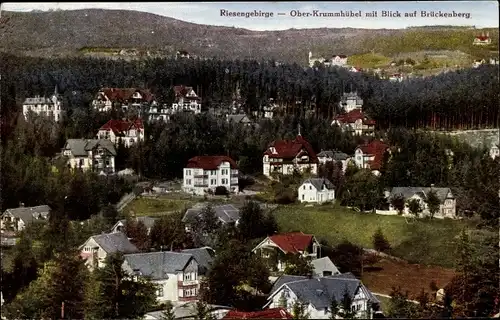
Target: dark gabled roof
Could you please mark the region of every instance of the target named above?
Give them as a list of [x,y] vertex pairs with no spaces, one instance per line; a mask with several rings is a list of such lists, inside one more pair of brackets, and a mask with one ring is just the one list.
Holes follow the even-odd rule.
[[84,157],[88,156],[88,151],[89,151],[97,147],[101,147],[106,150],[112,155],[114,156],[116,155],[116,151],[115,147],[111,141],[106,139],[68,139],[65,145],[64,150],[70,150],[74,157]]
[[228,122],[242,123],[247,124],[252,122],[247,116],[246,114],[230,114],[232,115],[227,115],[227,118]]
[[[131,219],[131,220],[135,222],[142,222],[148,229],[152,228],[156,220],[158,220],[158,218],[143,216],[139,217],[138,217]],[[125,219],[121,219],[123,220],[120,220],[114,225],[112,229],[115,229],[120,222],[123,225],[125,225],[127,220]]]
[[41,206],[27,207],[22,207],[7,209],[5,210],[4,214],[9,214],[16,218],[18,218],[26,224],[33,222],[42,222],[47,221],[49,213],[50,213],[51,209],[48,205],[39,205]]
[[[389,198],[391,199],[397,195],[402,195],[405,200],[417,194],[422,197],[424,197],[431,191],[431,187],[394,187],[391,191]],[[440,188],[432,187],[432,189],[443,204],[447,197],[448,193],[452,193],[450,188]]]
[[[236,222],[240,217],[240,212],[238,208],[231,204],[224,204],[226,205],[213,206],[217,217],[224,223],[229,223]],[[194,207],[187,210],[182,220],[185,222],[189,222],[194,220],[194,218],[199,216],[202,212],[205,207],[199,205]]]
[[184,253],[165,251],[160,252],[138,253],[124,255],[125,261],[132,270],[134,272],[138,272],[138,275],[150,278],[152,280],[157,280],[166,279],[168,274],[175,274],[185,269],[193,258],[193,255]]
[[136,246],[132,244],[125,234],[121,232],[114,232],[110,233],[92,236],[91,238],[108,254],[119,252],[125,254],[130,253],[134,253],[139,251]]
[[182,253],[191,254],[197,262],[199,266],[199,274],[201,275],[205,275],[210,269],[213,262],[214,256],[213,258],[214,250],[209,247],[201,247],[203,248],[199,248],[185,249],[181,251]]
[[317,157],[325,157],[330,158],[336,161],[341,161],[346,160],[350,157],[347,154],[336,150],[322,150],[321,152],[317,154]]
[[324,178],[311,178],[304,180],[302,184],[309,183],[310,183],[319,191],[323,189],[323,185],[325,185],[328,190],[334,190],[335,187],[334,186],[328,179]]

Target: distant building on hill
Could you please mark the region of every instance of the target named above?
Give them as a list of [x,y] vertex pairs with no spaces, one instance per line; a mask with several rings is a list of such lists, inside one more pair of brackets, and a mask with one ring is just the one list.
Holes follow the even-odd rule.
[[50,98],[46,97],[42,97],[38,96],[26,98],[22,105],[23,109],[23,114],[26,120],[28,120],[28,116],[30,113],[34,113],[38,115],[53,118],[56,122],[60,121],[62,114],[62,97],[58,94],[57,85],[53,94]]
[[473,45],[487,45],[491,44],[492,41],[489,35],[489,32],[486,32],[486,35],[484,32],[479,36],[477,36],[474,38]]

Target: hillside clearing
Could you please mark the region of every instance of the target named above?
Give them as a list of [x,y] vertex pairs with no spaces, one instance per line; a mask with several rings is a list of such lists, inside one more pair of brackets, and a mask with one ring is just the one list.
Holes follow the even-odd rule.
[[282,232],[297,231],[314,234],[320,240],[326,240],[331,246],[346,240],[366,248],[372,248],[372,236],[379,226],[393,248],[392,254],[409,262],[427,265],[435,265],[445,267],[453,267],[455,259],[455,250],[456,238],[462,229],[468,226],[467,222],[455,220],[421,220],[407,225],[404,218],[397,216],[387,216],[364,213],[358,213],[339,206],[327,206],[305,207],[301,205],[278,206],[274,213]]
[[174,199],[166,197],[159,197],[155,198],[151,197],[138,197],[125,207],[124,212],[126,216],[132,215],[132,212],[136,216],[152,216],[165,214],[165,213],[183,210],[192,206],[194,203],[193,201],[184,199]]

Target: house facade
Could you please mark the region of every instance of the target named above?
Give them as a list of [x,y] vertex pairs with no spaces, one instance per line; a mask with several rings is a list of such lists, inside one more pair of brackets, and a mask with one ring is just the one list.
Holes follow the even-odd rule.
[[62,151],[62,155],[67,157],[67,166],[73,169],[80,169],[84,171],[93,171],[102,174],[111,174],[115,173],[115,162],[116,150],[114,145],[109,140],[101,139],[68,139]]
[[500,157],[500,145],[498,145],[494,144],[494,146],[493,144],[489,150],[489,154],[492,159],[497,159],[495,158]]
[[1,216],[0,220],[1,224],[0,229],[3,230],[11,230],[17,232],[24,230],[29,224],[36,223],[44,223],[48,221],[51,209],[48,205],[43,205],[31,207],[24,207],[24,204],[21,204],[21,206],[17,208],[6,209]]
[[279,278],[275,283],[264,308],[274,308],[281,307],[285,309],[289,312],[293,312],[293,306],[297,300],[304,304],[311,319],[329,319],[331,316],[331,303],[334,299],[341,307],[341,301],[346,291],[352,300],[351,308],[355,313],[355,318],[368,319],[373,319],[372,307],[380,305],[380,301],[357,279],[351,274],[341,274],[341,275],[322,277],[313,277],[289,276],[285,275]]
[[286,233],[270,236],[265,239],[254,248],[252,252],[259,255],[266,260],[271,269],[277,271],[284,271],[286,267],[286,263],[284,257],[287,254],[299,255],[301,257],[312,259],[317,259],[320,254],[320,244],[313,235],[307,234],[300,232],[293,232],[289,233]]
[[487,34],[483,33],[480,35],[475,37],[473,41],[473,45],[479,45],[477,46],[486,45],[490,45],[492,42],[491,38],[489,36],[489,32],[485,33]]
[[80,246],[80,255],[85,261],[86,266],[91,270],[98,268],[102,268],[105,264],[105,260],[108,255],[119,252],[123,254],[136,253],[140,251],[133,245],[125,234],[121,232],[115,232],[113,233],[104,233],[90,237],[84,244]]
[[174,86],[173,90],[175,95],[175,99],[172,105],[172,111],[175,113],[183,111],[193,112],[193,113],[197,114],[201,113],[201,99],[196,93],[193,88],[188,86],[181,85],[179,86]]
[[366,135],[370,136],[374,134],[375,126],[375,121],[367,117],[361,109],[355,109],[351,111],[344,114],[337,115],[332,122],[332,125],[336,125],[340,127],[342,131],[346,132],[350,132],[355,135]]
[[263,174],[268,177],[271,177],[273,173],[276,173],[286,175],[291,175],[296,170],[302,172],[309,170],[311,174],[316,175],[318,171],[318,164],[319,162],[317,156],[309,142],[302,137],[300,134],[293,140],[285,140],[273,141],[263,155]]
[[360,145],[356,148],[354,157],[354,161],[357,167],[361,169],[370,169],[374,175],[380,175],[380,170],[384,161],[385,156],[387,152],[390,152],[388,145],[383,142],[379,140],[373,140],[366,144]]
[[399,73],[394,73],[396,74],[391,74],[388,79],[390,80],[388,81],[395,82],[402,82],[404,78],[404,76],[403,75]]
[[[240,210],[231,204],[225,204],[221,205],[217,205],[212,207],[220,223],[226,225],[231,223],[238,224],[240,217]],[[198,205],[193,206],[195,207],[186,210],[182,220],[184,222],[187,233],[191,231],[191,224],[196,222],[196,220],[202,213],[206,206],[203,202]]]
[[92,103],[93,108],[100,112],[109,112],[115,107],[119,108],[124,111],[126,111],[133,107],[140,110],[142,106],[149,105],[155,105],[156,103],[154,95],[148,89],[136,88],[101,88]]
[[197,157],[191,158],[183,171],[183,184],[182,188],[184,192],[199,195],[203,195],[206,193],[214,192],[217,187],[222,186],[226,188],[230,192],[237,193],[239,192],[238,181],[239,172],[236,162],[228,156],[198,156]]
[[311,264],[313,268],[313,276],[319,277],[337,275],[341,274],[337,267],[334,264],[329,257],[325,257],[321,258],[315,259],[311,261]]
[[335,150],[321,150],[321,152],[317,154],[317,157],[319,161],[319,163],[324,165],[329,162],[341,162],[343,173],[346,169],[348,164],[351,160],[350,156],[342,152]]
[[312,52],[309,52],[308,59],[310,68],[314,66],[316,62],[318,62],[328,67],[331,66],[340,66],[342,67],[347,65],[348,56],[344,55],[340,54],[341,55],[333,54],[330,59],[326,59],[323,57],[313,57]]
[[200,287],[200,280],[198,272],[199,267],[197,262],[191,254],[165,251],[156,252],[125,254],[124,257],[123,269],[128,273],[136,277],[143,277],[148,279],[157,286],[157,299],[159,303],[165,302],[168,300],[173,302],[182,301],[190,301],[197,300]]
[[335,188],[333,184],[327,179],[323,178],[311,178],[306,180],[298,187],[298,200],[303,203],[318,203],[333,202],[335,199]]
[[145,135],[143,123],[141,119],[136,119],[135,121],[121,120],[110,120],[100,128],[97,134],[97,139],[106,139],[110,141],[116,145],[122,142],[127,148],[141,141],[144,141]]
[[339,107],[346,113],[348,113],[354,110],[359,109],[361,110],[363,105],[363,100],[358,96],[357,92],[350,92],[348,93],[344,93],[339,103]]
[[[390,202],[389,210],[393,211],[397,210],[393,206],[390,200],[399,195],[405,199],[406,204],[412,199],[415,199],[419,201],[422,209],[421,215],[426,216],[431,216],[427,205],[425,201],[428,193],[432,191],[435,192],[440,201],[439,211],[433,216],[436,218],[449,218],[453,219],[457,218],[456,211],[456,200],[450,188],[422,187],[393,187],[389,195],[389,204]],[[410,214],[408,205],[405,205],[403,213],[406,214]]]
[[35,96],[35,97],[26,98],[22,105],[23,115],[25,120],[29,120],[29,114],[32,113],[42,116],[54,119],[57,123],[62,119],[63,108],[62,97],[57,93],[57,86],[52,96],[48,97]]

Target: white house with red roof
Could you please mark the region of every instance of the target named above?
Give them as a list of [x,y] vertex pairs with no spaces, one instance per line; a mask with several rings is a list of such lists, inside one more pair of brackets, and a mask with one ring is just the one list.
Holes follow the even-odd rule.
[[353,110],[343,114],[338,115],[334,118],[332,122],[332,126],[336,125],[340,127],[342,131],[347,132],[351,132],[356,135],[374,135],[375,126],[376,122],[365,115],[363,111],[359,108]]
[[188,160],[188,163],[183,171],[183,183],[182,188],[184,192],[200,195],[210,192],[214,192],[217,187],[223,186],[230,192],[239,193],[238,181],[239,171],[236,162],[228,156],[197,156]]
[[303,172],[309,169],[311,174],[316,175],[318,171],[318,166],[319,162],[316,154],[309,142],[302,137],[299,130],[299,133],[294,140],[281,140],[273,141],[263,155],[263,174],[268,177],[275,173],[286,175],[291,175],[296,170]]
[[284,271],[286,264],[284,261],[284,255],[291,254],[298,255],[309,258],[313,260],[318,258],[320,254],[320,244],[312,234],[305,234],[302,232],[289,232],[291,233],[286,233],[270,236],[265,239],[254,248],[251,252],[258,254],[265,259],[267,259],[272,265],[276,265],[276,269],[279,271]]
[[489,35],[489,32],[486,32],[486,35],[484,32],[480,35],[475,37],[473,43],[473,45],[487,45],[491,44],[492,41]]
[[403,74],[399,73],[394,73],[396,74],[391,74],[388,79],[390,80],[388,81],[395,82],[402,82],[404,78]]
[[360,145],[356,148],[355,153],[354,160],[357,167],[359,168],[372,170],[373,174],[378,175],[380,174],[380,169],[383,163],[386,152],[390,152],[389,146],[380,140],[374,140],[370,142],[362,145]]
[[112,119],[114,120],[110,120],[100,128],[97,135],[98,139],[105,139],[109,140],[115,144],[118,144],[121,140],[127,148],[140,141],[144,141],[145,136],[143,123],[141,119],[136,119],[135,121],[121,120],[116,120]]
[[135,107],[139,107],[145,104],[148,105],[152,105],[156,104],[155,97],[148,89],[134,88],[101,88],[92,103],[93,107],[100,112],[107,112],[112,110],[115,105],[125,111],[131,106]]
[[174,113],[184,111],[192,112],[196,114],[201,113],[201,99],[196,93],[192,87],[181,85],[177,86],[174,86],[173,91],[174,89],[175,99],[172,105],[172,110]]

